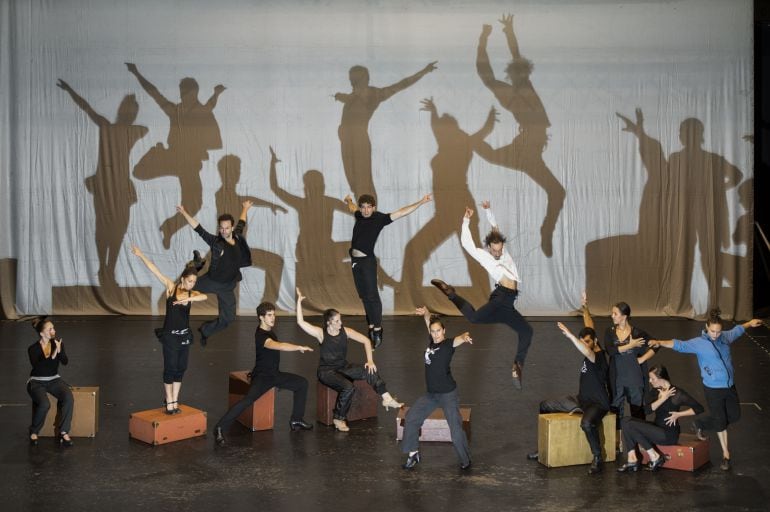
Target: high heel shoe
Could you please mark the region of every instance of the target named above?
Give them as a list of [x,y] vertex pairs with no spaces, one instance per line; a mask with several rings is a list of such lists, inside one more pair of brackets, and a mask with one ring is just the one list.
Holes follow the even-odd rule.
[[387,411],[391,408],[396,409],[400,409],[405,404],[398,402],[393,396],[388,396],[387,398],[383,398],[382,405]]
[[645,468],[645,470],[653,472],[658,470],[665,462],[665,457],[661,455],[654,461],[650,461]]
[[341,432],[348,432],[350,429],[347,424],[345,420],[341,420],[337,418],[333,419],[333,424],[336,430],[340,431]]
[[70,436],[66,433],[61,433],[59,437],[59,444],[64,447],[70,447],[74,446],[74,443],[71,438],[69,439],[65,439],[65,436],[69,437]]
[[[36,434],[30,434],[29,440],[30,446],[37,446],[38,444],[38,439],[39,439]],[[33,439],[32,435],[36,435],[35,436]]]
[[170,405],[174,406],[178,402],[175,401],[171,402],[164,402],[164,408],[165,406],[164,412],[165,414],[170,415],[176,414],[176,412],[174,411],[178,410],[174,407],[173,406],[170,410],[168,407]]
[[407,470],[412,469],[421,461],[421,459],[419,451],[411,455],[409,455],[407,460],[402,466],[402,468]]
[[617,468],[617,472],[621,473],[625,473],[638,472],[641,467],[640,461],[635,461],[633,462],[628,462],[621,466],[622,467]]

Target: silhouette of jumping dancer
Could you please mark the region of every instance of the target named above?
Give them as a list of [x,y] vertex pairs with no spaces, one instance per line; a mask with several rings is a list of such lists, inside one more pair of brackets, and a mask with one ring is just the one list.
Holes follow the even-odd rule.
[[[474,149],[493,129],[497,113],[495,109],[491,109],[484,125],[474,134],[470,135],[462,130],[454,117],[446,113],[440,116],[432,98],[421,100],[422,106],[420,110],[430,112],[431,116],[431,126],[438,146],[436,155],[431,159],[433,195],[435,207],[435,215],[408,241],[404,254],[404,263],[401,282],[403,291],[415,286],[419,290],[423,285],[423,265],[430,256],[431,252],[452,236],[460,236],[460,231],[454,221],[457,204],[474,204],[474,200],[468,186],[467,176]],[[483,270],[469,254],[465,254],[472,283],[482,283],[480,292],[483,297],[489,294],[488,280]],[[478,217],[470,217],[471,232],[478,232]]]
[[120,103],[114,123],[110,123],[106,118],[95,111],[88,102],[72,89],[68,83],[59,79],[56,85],[70,95],[74,101],[99,128],[99,150],[97,167],[94,174],[85,179],[85,186],[92,195],[95,215],[95,239],[99,261],[98,275],[100,286],[116,286],[115,269],[120,250],[130,219],[130,208],[137,200],[137,194],[130,177],[129,157],[131,150],[137,141],[148,133],[148,127],[133,124],[136,119],[139,107],[134,94],[126,95]]
[[[205,104],[201,104],[198,98],[199,87],[196,80],[188,77],[181,80],[179,85],[181,102],[176,104],[164,97],[157,88],[144,77],[133,63],[126,63],[129,72],[135,75],[143,89],[150,95],[169,118],[170,126],[167,142],[168,148],[159,143],[148,151],[134,167],[134,176],[140,180],[147,180],[165,176],[174,176],[179,179],[181,190],[181,200],[190,215],[195,216],[202,206],[202,186],[199,174],[202,168],[202,162],[209,159],[208,151],[223,148],[219,127],[213,113],[219,96],[226,88],[221,84],[216,86],[212,95]],[[170,248],[171,237],[185,225],[185,219],[178,213],[164,220],[160,228],[163,233],[163,244],[166,249]]]
[[376,199],[377,195],[372,176],[371,147],[368,131],[369,122],[379,105],[397,93],[414,84],[424,76],[436,69],[436,60],[425,66],[422,70],[392,85],[381,88],[369,85],[369,72],[366,67],[357,65],[350,68],[349,75],[352,89],[350,93],[335,93],[334,99],[344,104],[338,134],[340,140],[343,165],[348,182],[355,195],[372,194]]
[[[221,180],[221,186],[215,194],[216,207],[218,212],[226,212],[237,211],[244,201],[251,201],[254,207],[269,207],[274,214],[278,211],[288,213],[287,209],[279,205],[251,196],[242,196],[237,193],[236,186],[240,180],[241,170],[241,159],[234,155],[225,155],[218,161],[218,168]],[[283,258],[277,254],[261,249],[250,247],[252,262],[252,267],[260,268],[265,271],[265,280],[262,302],[277,302],[283,268]],[[248,229],[244,228],[244,236]]]
[[485,24],[479,39],[476,64],[478,74],[484,84],[492,92],[503,107],[512,113],[519,126],[519,132],[510,144],[495,149],[485,142],[480,143],[476,151],[481,157],[493,164],[523,172],[546,192],[548,200],[546,214],[540,229],[542,251],[548,257],[552,256],[552,241],[554,229],[562,208],[566,193],[564,189],[544,162],[542,154],[547,144],[547,130],[550,125],[545,109],[529,78],[533,68],[532,62],[521,56],[513,28],[513,15],[502,15],[501,21],[512,59],[506,69],[510,84],[496,79],[487,53],[487,42],[493,26]]

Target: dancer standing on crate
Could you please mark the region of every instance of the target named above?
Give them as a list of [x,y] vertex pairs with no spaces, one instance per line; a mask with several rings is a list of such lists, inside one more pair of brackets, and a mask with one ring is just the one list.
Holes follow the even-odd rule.
[[646,451],[650,461],[645,469],[656,472],[667,460],[654,448],[652,444],[673,445],[678,443],[680,431],[679,418],[702,413],[704,409],[702,405],[691,397],[684,389],[674,387],[671,383],[667,370],[664,366],[656,365],[649,370],[648,377],[651,388],[645,400],[645,414],[656,414],[653,423],[637,418],[623,418],[622,426],[623,444],[624,448],[627,452],[627,462],[619,468],[618,472],[637,472],[641,466],[637,457],[636,446]]
[[[568,396],[558,399],[541,401],[540,406],[540,414],[563,412],[571,414],[582,413],[581,426],[590,447],[593,458],[588,474],[600,474],[603,468],[602,449],[600,434],[603,419],[610,408],[610,397],[608,391],[608,365],[605,353],[599,345],[592,318],[589,311],[587,299],[584,292],[582,303],[582,313],[584,324],[577,337],[560,321],[558,327],[584,357],[580,371],[579,391],[577,396]],[[527,455],[527,459],[534,460],[539,458],[539,452],[534,452]]]
[[[210,248],[211,260],[207,273],[201,277],[196,287],[198,291],[213,293],[217,296],[218,308],[218,318],[204,323],[199,328],[201,346],[206,346],[208,338],[217,332],[225,328],[236,319],[236,307],[235,286],[243,279],[239,268],[252,266],[251,251],[243,235],[248,211],[254,203],[249,199],[242,203],[243,207],[237,225],[231,214],[221,214],[218,219],[218,234],[214,235],[206,231],[195,218],[189,215],[183,206],[177,206],[177,211],[182,214],[188,223]],[[199,270],[204,265],[195,251],[195,260]]]
[[244,398],[234,404],[215,425],[215,442],[220,446],[225,444],[226,440],[224,434],[241,414],[267,391],[274,387],[291,390],[293,394],[293,406],[289,426],[292,431],[301,430],[310,430],[314,427],[303,419],[307,395],[308,381],[303,377],[295,374],[279,371],[280,359],[280,353],[298,351],[302,353],[314,351],[309,347],[279,341],[273,330],[276,322],[275,305],[268,302],[263,302],[256,309],[260,324],[255,333],[255,344],[256,352],[255,365],[250,375],[251,381],[249,390]]
[[391,223],[411,213],[421,206],[433,200],[430,193],[415,203],[403,207],[389,214],[376,211],[376,201],[373,195],[365,194],[360,196],[357,205],[349,195],[343,198],[349,209],[354,214],[355,218],[350,251],[352,272],[356,289],[362,301],[364,307],[369,330],[369,337],[374,343],[375,350],[382,342],[382,303],[379,295],[377,281],[377,262],[374,252],[374,247],[382,229]]
[[189,324],[189,319],[192,302],[207,300],[206,295],[194,290],[197,279],[197,271],[193,262],[188,263],[176,282],[163,275],[153,262],[149,260],[137,246],[133,246],[132,251],[159,280],[166,288],[166,305],[164,323],[162,328],[156,330],[156,334],[163,347],[163,359],[164,363],[163,378],[165,397],[165,412],[170,415],[182,412],[178,407],[178,400],[183,376],[187,368],[189,356],[189,347],[193,340]]
[[[388,392],[384,381],[378,372],[373,360],[371,340],[355,330],[342,325],[341,313],[334,309],[325,309],[324,314],[324,328],[317,327],[304,320],[302,306],[302,302],[305,298],[298,287],[296,308],[298,325],[308,334],[316,338],[320,345],[320,359],[317,376],[321,383],[335,390],[338,394],[334,409],[333,423],[336,429],[343,432],[349,431],[346,420],[355,390],[353,380],[365,380],[382,398],[382,405],[388,410],[389,408],[400,409],[403,405]],[[348,338],[364,345],[367,360],[364,365],[348,363],[346,359]]]
[[29,428],[29,436],[30,444],[35,447],[38,443],[39,435],[50,408],[50,404],[47,394],[53,395],[58,400],[58,407],[61,413],[59,425],[55,426],[59,429],[58,440],[60,445],[67,447],[73,446],[73,441],[69,435],[74,407],[74,400],[70,387],[58,374],[59,363],[66,365],[69,361],[61,338],[57,337],[53,322],[44,317],[33,322],[33,327],[39,336],[39,340],[32,344],[28,349],[28,355],[32,368],[27,384],[27,391],[33,401],[32,414],[32,422]]
[[723,458],[720,468],[725,471],[731,470],[731,457],[728,444],[727,426],[740,420],[740,404],[734,380],[735,373],[731,358],[730,346],[744,334],[747,328],[760,326],[764,323],[756,318],[734,327],[727,331],[723,331],[723,321],[717,308],[709,312],[705,327],[700,336],[686,341],[680,340],[651,340],[650,345],[654,347],[666,347],[682,353],[696,354],[698,360],[706,399],[710,415],[704,418],[695,419],[694,425],[699,439],[705,440],[704,431],[716,431],[723,453]]
[[487,303],[477,309],[456,293],[454,287],[436,278],[430,282],[442,291],[471,323],[505,323],[518,334],[518,347],[512,368],[513,385],[518,389],[522,389],[522,372],[527,353],[532,340],[533,329],[514,306],[518,293],[519,274],[515,263],[505,247],[507,240],[499,230],[497,222],[488,201],[481,203],[492,228],[484,240],[485,250],[476,246],[470,232],[469,224],[474,211],[466,206],[461,228],[461,243],[466,252],[482,265],[496,283]]
[[460,470],[468,470],[471,465],[471,457],[467,438],[462,426],[463,422],[459,406],[459,401],[456,383],[451,374],[450,364],[456,348],[465,343],[472,343],[472,339],[467,331],[453,338],[451,342],[447,341],[445,327],[439,318],[432,315],[426,306],[416,308],[416,314],[421,315],[424,319],[429,332],[429,344],[424,353],[425,374],[427,393],[418,398],[406,414],[402,448],[402,452],[409,455],[403,467],[405,469],[413,469],[421,460],[419,449],[419,437],[422,424],[436,408],[441,407],[448,424],[453,445],[460,462]]

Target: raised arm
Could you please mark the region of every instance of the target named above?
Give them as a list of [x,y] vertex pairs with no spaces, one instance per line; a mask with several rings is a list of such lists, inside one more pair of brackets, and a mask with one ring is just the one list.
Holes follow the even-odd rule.
[[428,111],[431,115],[431,126],[434,133],[436,132],[438,119],[439,119],[438,112],[432,97],[421,100],[421,105],[420,111]]
[[352,197],[349,194],[344,197],[343,201],[347,206],[348,210],[350,213],[354,213],[358,211],[358,207],[356,203]]
[[[481,205],[485,212],[485,214],[490,225],[492,230],[499,232],[500,231],[498,223],[494,214],[491,208],[491,204],[489,200],[483,200]],[[471,209],[471,217],[473,213]],[[468,209],[466,207],[466,214]]]
[[308,334],[314,337],[319,343],[323,343],[323,329],[319,327],[315,326],[304,320],[302,305],[302,301],[306,298],[301,293],[300,289],[296,287],[296,293],[297,297],[296,308],[297,324]]
[[584,344],[562,323],[558,321],[557,326],[562,332],[573,344],[578,351],[593,363],[595,360],[595,352],[589,348]]
[[241,222],[246,223],[247,221],[248,210],[252,207],[254,203],[249,199],[247,199],[242,202],[242,209],[239,218],[239,222]]
[[508,15],[503,15],[499,21],[503,26],[503,31],[506,36],[507,43],[512,57],[514,59],[522,58],[521,56],[513,28],[513,15],[507,14]]
[[63,90],[69,93],[69,94],[78,107],[84,111],[94,123],[100,126],[109,125],[109,121],[94,110],[87,101],[75,92],[68,83],[60,79],[59,79],[56,85]]
[[590,313],[588,304],[587,295],[585,291],[583,291],[581,300],[583,323],[584,321],[584,327],[589,328],[595,329],[594,323],[592,317]]
[[426,325],[426,327],[430,332],[430,325],[432,316],[427,306],[421,306],[416,308],[415,315],[422,316]]
[[344,327],[346,334],[348,338],[360,343],[364,346],[367,361],[364,366],[368,371],[369,373],[373,373],[377,371],[376,367],[373,360],[373,354],[371,340],[367,337],[351,328]]
[[134,245],[131,250],[133,254],[137,256],[145,265],[158,279],[166,288],[168,295],[172,292],[174,288],[174,282],[170,279],[161,273],[155,264],[144,255],[142,251],[138,247]]
[[489,112],[484,124],[478,131],[471,135],[472,142],[474,145],[479,143],[492,133],[495,123],[498,122],[498,113],[494,106],[492,106]]
[[432,194],[428,194],[422,197],[419,201],[403,207],[390,214],[390,218],[394,221],[411,213],[424,204],[429,203],[432,199]]
[[668,162],[665,156],[660,142],[646,134],[644,127],[644,118],[641,108],[637,108],[635,111],[636,122],[635,122],[619,113],[615,114],[626,124],[622,130],[633,134],[639,139],[639,148],[640,156],[645,167],[651,173],[658,169],[661,171],[668,168]]
[[192,228],[195,229],[199,227],[199,223],[194,217],[190,216],[186,210],[183,205],[177,205],[176,208],[177,212],[181,214]]
[[175,104],[170,101],[161,94],[158,89],[143,76],[138,70],[137,66],[133,63],[126,63],[127,68],[137,79],[142,87],[156,102],[165,113],[170,116],[174,115]]
[[437,60],[428,64],[422,69],[416,73],[403,79],[396,83],[380,89],[381,94],[380,99],[381,101],[385,101],[395,94],[405,89],[414,84],[424,76],[436,69]]
[[488,24],[484,24],[482,28],[482,32],[479,38],[477,50],[476,64],[477,72],[484,85],[491,89],[495,89],[498,81],[495,77],[489,58],[487,51],[487,42],[492,30],[492,26]]
[[295,209],[299,209],[300,203],[300,198],[287,192],[279,186],[277,176],[277,163],[282,162],[277,156],[273,148],[270,146],[269,148],[271,156],[270,167],[270,187],[274,194],[282,201]]
[[212,110],[216,107],[218,101],[218,97],[226,90],[226,87],[221,84],[215,86],[214,91],[212,95],[209,99],[205,105],[207,109]]

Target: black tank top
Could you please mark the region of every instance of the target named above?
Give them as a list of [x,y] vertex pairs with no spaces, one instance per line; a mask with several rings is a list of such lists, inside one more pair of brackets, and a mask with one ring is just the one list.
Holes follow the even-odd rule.
[[[191,307],[191,302],[183,305],[176,305],[172,304],[176,301],[177,286],[176,285],[173,292],[166,300],[166,313],[163,328],[164,332],[171,334],[187,334],[189,331],[189,319]],[[192,292],[187,292],[188,296]]]
[[339,334],[335,336],[330,335],[326,329],[324,329],[324,337],[320,349],[320,357],[319,370],[324,370],[342,368],[348,364],[346,360],[348,338],[343,326],[341,328]]

